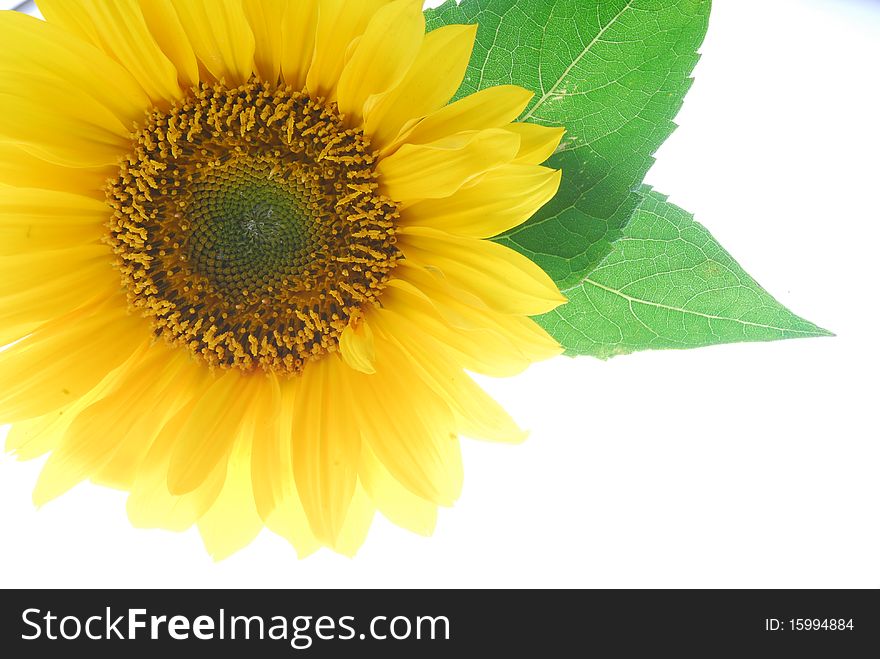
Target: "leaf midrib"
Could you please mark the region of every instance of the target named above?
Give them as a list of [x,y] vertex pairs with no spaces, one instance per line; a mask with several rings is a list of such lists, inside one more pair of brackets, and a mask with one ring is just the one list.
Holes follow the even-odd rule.
[[562,294],[567,294],[585,285],[590,285],[620,297],[631,304],[635,303],[703,318],[710,320],[716,320],[734,322],[747,326],[784,332],[814,336],[823,331],[818,329],[814,331],[780,327],[729,317],[713,315],[633,297],[613,288],[603,285],[587,276],[574,285],[562,290]]
[[552,96],[557,92],[562,83],[574,69],[599,41],[606,31],[612,27],[619,19],[633,4],[636,0],[628,0],[627,4],[602,28],[584,49],[572,62],[566,69],[553,86],[547,91],[543,95],[529,111],[521,117],[520,121],[524,122],[529,120],[542,105]]

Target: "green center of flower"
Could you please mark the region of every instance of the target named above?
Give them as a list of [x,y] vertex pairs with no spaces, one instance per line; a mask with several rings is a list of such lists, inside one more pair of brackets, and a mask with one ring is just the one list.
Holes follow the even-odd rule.
[[309,189],[299,181],[274,181],[268,178],[265,169],[246,162],[216,170],[193,187],[189,212],[191,226],[185,250],[193,271],[203,276],[219,290],[234,298],[241,291],[258,290],[281,285],[285,279],[296,278],[307,269],[316,246],[316,238],[320,233],[321,218],[309,211],[307,201],[320,192]]
[[108,234],[131,306],[150,318],[157,335],[186,348],[212,365],[296,374],[310,361],[338,349],[339,336],[348,324],[375,303],[401,255],[395,246],[396,204],[379,192],[374,169],[376,158],[362,132],[346,127],[333,106],[326,106],[301,93],[254,82],[235,88],[201,86],[169,111],[154,111],[133,140],[133,147],[106,193],[113,212]]

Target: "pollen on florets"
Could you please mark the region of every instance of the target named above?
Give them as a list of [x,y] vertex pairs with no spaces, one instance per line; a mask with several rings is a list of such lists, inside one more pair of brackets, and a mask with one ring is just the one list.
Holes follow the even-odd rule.
[[202,85],[168,111],[154,111],[133,138],[133,146],[107,190],[107,200],[113,211],[108,235],[131,305],[150,319],[157,335],[187,348],[213,366],[298,374],[308,361],[337,350],[340,333],[370,305],[374,304],[401,255],[395,246],[396,204],[379,193],[375,170],[376,157],[362,131],[346,127],[334,106],[292,90],[253,81],[236,88]]

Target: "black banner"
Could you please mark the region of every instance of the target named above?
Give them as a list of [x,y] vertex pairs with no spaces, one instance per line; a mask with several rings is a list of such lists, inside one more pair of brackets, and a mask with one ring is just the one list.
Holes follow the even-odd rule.
[[870,656],[880,648],[880,608],[876,591],[836,591],[679,590],[669,591],[427,590],[347,591],[341,590],[209,591],[8,590],[0,592],[0,653],[7,657],[58,656],[81,651],[92,657],[118,657],[131,650],[157,652],[164,658],[193,656],[194,652],[230,651],[256,657],[341,657],[363,653],[391,657],[443,657],[469,651],[491,650],[494,656],[578,656],[601,650],[600,656],[715,656],[732,651],[753,653],[774,652],[784,656]]

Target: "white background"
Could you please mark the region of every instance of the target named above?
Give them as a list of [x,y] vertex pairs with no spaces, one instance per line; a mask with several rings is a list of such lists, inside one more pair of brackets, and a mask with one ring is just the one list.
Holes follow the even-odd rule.
[[325,551],[300,562],[285,542],[269,533],[232,558],[215,565],[202,549],[198,535],[135,530],[126,521],[123,494],[85,484],[37,513],[29,500],[41,464],[0,458],[0,586],[232,587],[880,587],[880,491],[877,410],[880,213],[878,209],[880,5],[866,0],[717,0],[696,81],[678,121],[681,127],[662,149],[647,181],[695,214],[756,279],[795,311],[838,334],[837,338],[725,346],[693,351],[645,353],[609,361],[556,359],[512,380],[487,382],[487,387],[533,432],[527,444],[516,447],[465,443],[466,487],[458,505],[441,516],[434,538],[426,539],[404,532],[378,517],[365,546],[354,561]]

